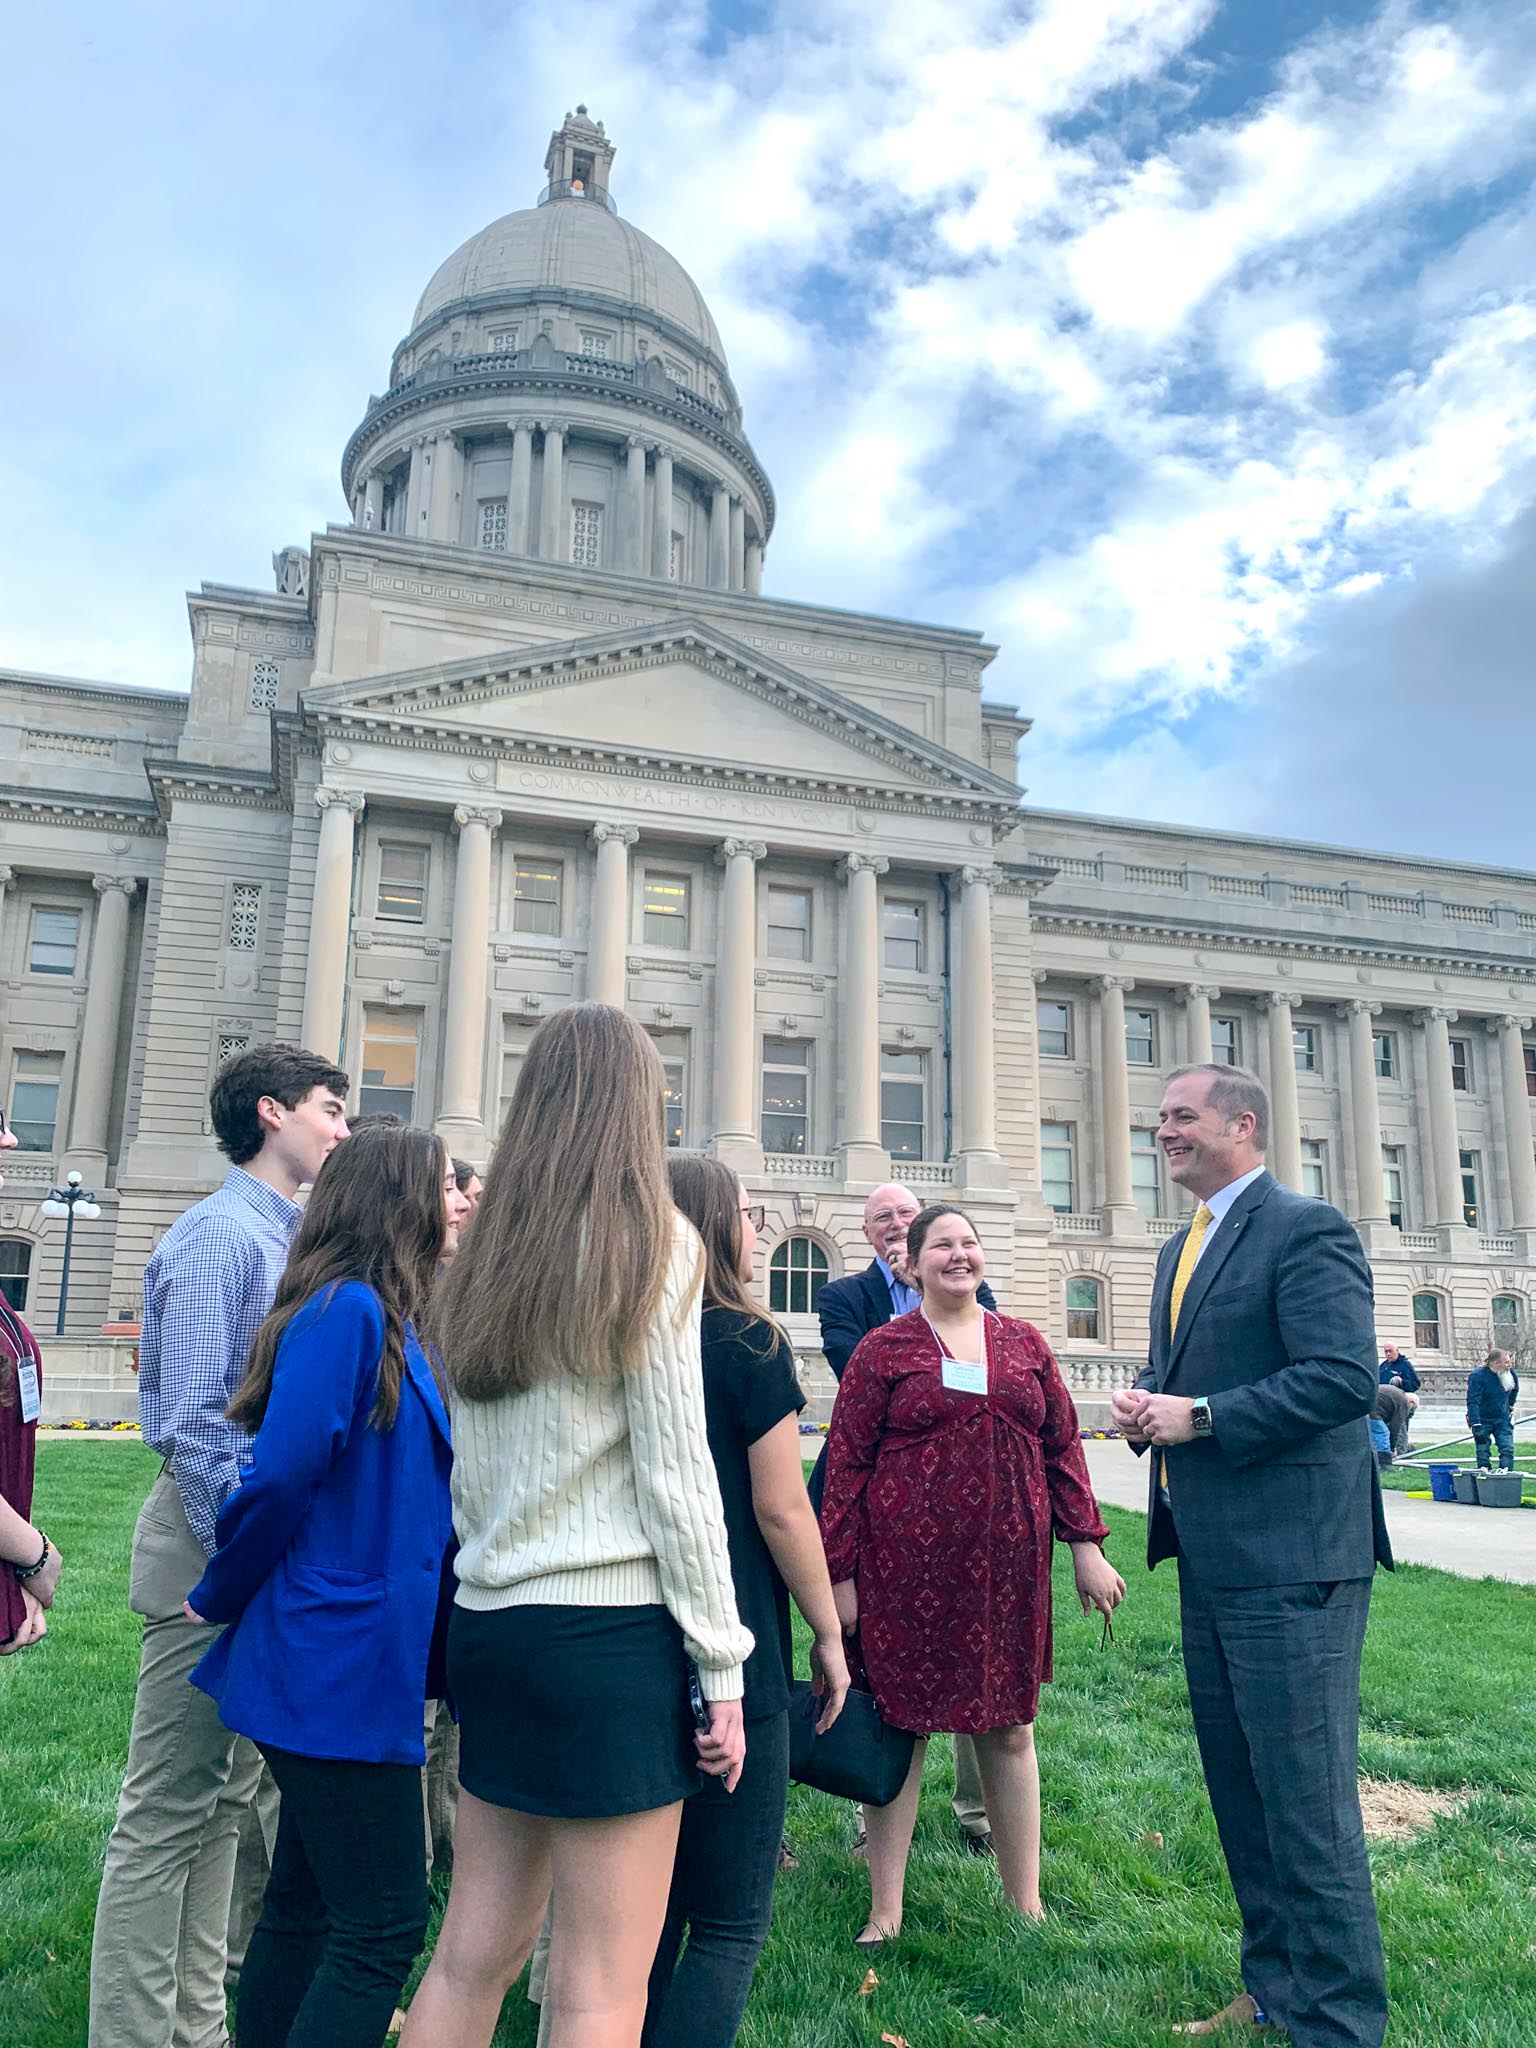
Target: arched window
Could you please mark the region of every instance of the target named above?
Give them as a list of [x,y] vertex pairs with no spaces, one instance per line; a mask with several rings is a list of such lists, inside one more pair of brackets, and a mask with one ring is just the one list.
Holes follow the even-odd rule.
[[1068,1341],[1083,1341],[1097,1343],[1103,1341],[1102,1287],[1098,1279],[1087,1276],[1072,1276],[1066,1282],[1067,1331]]
[[774,1248],[769,1261],[769,1306],[777,1314],[807,1314],[815,1311],[821,1290],[829,1278],[829,1262],[824,1248],[809,1236],[798,1234],[787,1238]]
[[32,1246],[23,1239],[0,1239],[0,1292],[13,1310],[20,1314],[26,1309],[30,1277]]
[[1493,1296],[1491,1307],[1492,1342],[1499,1348],[1513,1351],[1520,1341],[1524,1320],[1524,1303],[1520,1297],[1508,1294]]
[[1414,1338],[1416,1349],[1439,1351],[1445,1349],[1444,1305],[1442,1296],[1435,1291],[1415,1292],[1413,1299]]

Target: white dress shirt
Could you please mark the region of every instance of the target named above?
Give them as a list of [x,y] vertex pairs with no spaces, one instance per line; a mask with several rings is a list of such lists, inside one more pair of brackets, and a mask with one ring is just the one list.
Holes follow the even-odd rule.
[[1212,1218],[1197,1249],[1195,1263],[1196,1267],[1220,1224],[1240,1194],[1267,1170],[1263,1164],[1228,1184],[1214,1194],[1205,1198],[1204,1206],[1209,1210]]

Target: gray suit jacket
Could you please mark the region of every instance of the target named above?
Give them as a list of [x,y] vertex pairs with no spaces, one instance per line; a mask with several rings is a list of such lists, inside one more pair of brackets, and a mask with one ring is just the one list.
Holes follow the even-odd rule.
[[1361,1578],[1392,1561],[1367,1423],[1378,1387],[1371,1273],[1355,1229],[1331,1206],[1285,1189],[1267,1172],[1245,1189],[1211,1233],[1185,1293],[1177,1335],[1169,1342],[1169,1308],[1174,1276],[1187,1229],[1164,1243],[1152,1295],[1150,1360],[1136,1384],[1149,1390],[1210,1399],[1214,1435],[1166,1450],[1170,1510],[1160,1500],[1157,1456],[1149,1461],[1148,1565],[1177,1552],[1212,1586],[1247,1587]]

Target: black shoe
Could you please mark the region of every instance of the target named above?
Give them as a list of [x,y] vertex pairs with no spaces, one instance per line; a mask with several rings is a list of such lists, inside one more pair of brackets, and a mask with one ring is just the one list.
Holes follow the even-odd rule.
[[968,1852],[974,1856],[985,1858],[995,1858],[995,1848],[991,1831],[965,1832],[964,1839]]

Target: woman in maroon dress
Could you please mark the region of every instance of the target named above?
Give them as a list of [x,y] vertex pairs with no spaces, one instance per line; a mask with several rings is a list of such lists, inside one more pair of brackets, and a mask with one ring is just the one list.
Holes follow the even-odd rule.
[[[35,1339],[5,1298],[0,1295],[0,1656],[25,1648],[46,1633],[45,1609],[51,1604],[59,1573],[58,1554],[30,1520],[36,1423],[40,1398],[40,1359]],[[15,1148],[17,1141],[0,1116],[0,1151]]]
[[1100,1549],[1107,1532],[1092,1494],[1072,1402],[1046,1342],[1030,1324],[983,1311],[975,1297],[986,1263],[970,1219],[948,1204],[925,1207],[909,1228],[909,1268],[922,1294],[921,1306],[866,1335],[852,1355],[840,1385],[830,1431],[822,1534],[845,1633],[856,1635],[866,1677],[886,1721],[919,1736],[907,1782],[891,1806],[866,1811],[872,1911],[858,1944],[870,1948],[898,1932],[927,1735],[938,1731],[973,1735],[1001,1881],[1020,1915],[1038,1918],[1040,1793],[1033,1734],[1040,1684],[1050,1678],[1052,1535],[1072,1545],[1077,1592],[1084,1611],[1112,1612],[1126,1588]]

